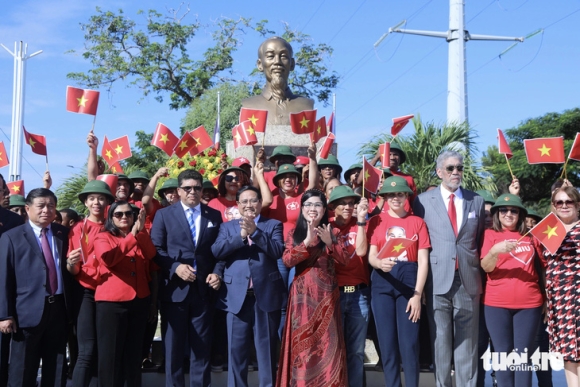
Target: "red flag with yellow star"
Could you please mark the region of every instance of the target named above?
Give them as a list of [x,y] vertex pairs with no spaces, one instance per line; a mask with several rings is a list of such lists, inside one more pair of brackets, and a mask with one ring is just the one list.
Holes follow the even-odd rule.
[[189,132],[186,131],[178,142],[174,149],[174,153],[179,157],[177,158],[183,158],[190,150],[195,149],[196,142]]
[[529,231],[552,255],[556,253],[563,241],[566,235],[566,230],[563,222],[552,212],[548,215],[533,228]]
[[207,132],[204,126],[202,125],[190,132],[191,136],[195,142],[194,148],[190,149],[190,156],[194,156],[200,153],[213,146],[214,146],[214,142]]
[[296,134],[306,134],[311,133],[315,130],[316,118],[316,110],[308,110],[297,113],[290,113],[290,120],[292,132]]
[[528,139],[524,139],[524,146],[528,163],[530,164],[551,163],[565,163],[564,140],[562,136],[559,137]]
[[81,229],[80,242],[81,251],[82,255],[83,263],[86,263],[89,257],[89,253],[90,249],[89,244],[89,237],[87,225],[87,219],[85,218],[83,225]]
[[128,135],[126,135],[119,138],[109,141],[110,146],[112,147],[115,152],[117,156],[117,161],[123,160],[132,157]]
[[253,128],[255,132],[265,133],[267,121],[268,111],[266,110],[252,109],[246,108],[241,108],[239,119],[239,123],[246,121],[250,121]]
[[244,144],[242,145],[253,145],[257,143],[257,137],[255,133],[255,130],[251,122],[252,121],[244,121],[239,124],[240,130]]
[[6,181],[6,185],[7,185],[10,192],[10,195],[20,195],[25,196],[24,184],[24,180],[17,180],[19,181],[7,182]]
[[327,136],[327,130],[326,121],[325,117],[321,117],[315,124],[315,130],[311,133],[310,134],[311,140],[315,142],[316,143],[322,138],[326,136]]
[[110,166],[110,171],[114,174],[124,174],[124,171],[121,166],[119,162],[118,161],[116,162]]
[[393,118],[393,125],[391,129],[391,134],[393,137],[397,135],[407,124],[414,116],[415,115],[407,115],[405,116]]
[[571,148],[569,153],[568,158],[573,160],[580,161],[580,133],[577,133],[573,144]]
[[320,154],[320,158],[324,159],[328,158],[329,155],[335,140],[335,135],[331,132],[326,138],[321,148]]
[[117,162],[119,160],[117,154],[109,142],[106,136],[104,136],[103,145],[101,152],[102,157],[107,163],[110,166]]
[[4,144],[4,143],[0,141],[0,168],[9,165],[9,161]]
[[372,166],[363,156],[363,185],[364,189],[368,190],[369,192],[376,193],[380,184],[381,178],[383,173],[382,169]]
[[66,110],[70,112],[86,114],[92,115],[96,115],[97,111],[100,92],[95,90],[83,89],[75,88],[67,85],[66,100]]
[[507,159],[513,158],[513,154],[505,137],[501,129],[497,128],[498,136],[498,153],[506,155]]
[[412,261],[416,261],[417,249],[417,240],[410,239],[398,237],[399,238],[389,238],[389,239],[378,253],[377,258],[380,259],[390,258],[403,261],[409,261],[409,257],[416,257],[411,259]]
[[378,150],[378,151],[380,155],[381,167],[386,168],[390,167],[390,142],[385,142],[387,143],[380,144]]
[[151,145],[153,145],[164,151],[170,158],[173,153],[173,150],[179,141],[179,139],[168,127],[161,123],[158,123],[156,129],[152,138]]
[[46,137],[42,135],[33,134],[26,131],[25,126],[22,127],[25,138],[25,142],[30,145],[33,153],[41,155],[47,155],[46,141]]

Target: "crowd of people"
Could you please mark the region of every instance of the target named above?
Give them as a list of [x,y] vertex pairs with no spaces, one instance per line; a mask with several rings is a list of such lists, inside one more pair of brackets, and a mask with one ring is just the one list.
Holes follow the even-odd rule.
[[[88,181],[77,197],[87,209],[85,217],[69,209],[58,210],[57,196],[50,190],[50,174],[45,175],[44,187],[31,190],[25,198],[0,192],[0,329],[1,335],[0,386],[35,386],[39,366],[42,359],[42,386],[64,386],[68,376],[74,386],[141,386],[141,368],[151,366],[150,348],[160,315],[166,386],[184,386],[187,372],[191,386],[210,387],[212,373],[227,364],[229,386],[248,386],[248,369],[257,365],[259,386],[365,386],[365,343],[368,336],[375,340],[386,386],[401,386],[401,365],[406,386],[418,386],[422,358],[429,353],[437,386],[462,386],[484,386],[483,353],[532,354],[537,349],[561,353],[568,386],[580,386],[580,352],[577,308],[580,193],[566,182],[552,186],[551,209],[564,223],[567,234],[557,253],[551,256],[528,232],[542,217],[522,205],[517,178],[496,200],[486,191],[476,193],[461,187],[464,169],[462,154],[444,150],[433,163],[441,184],[419,193],[412,177],[399,170],[406,153],[393,142],[381,186],[375,196],[363,188],[362,164],[355,164],[344,171],[335,155],[317,161],[314,142],[303,156],[296,156],[290,146],[277,146],[268,158],[274,169],[265,172],[266,154],[261,148],[253,161],[241,157],[224,166],[216,188],[193,168],[158,184],[169,171],[162,167],[152,178],[140,171],[118,176],[115,190],[99,178],[98,139],[91,131],[88,136]],[[533,370],[526,361],[519,370],[497,369],[494,374],[498,386],[532,386]],[[538,371],[539,386],[552,386],[549,371]],[[420,340],[426,328],[428,340]],[[0,175],[0,187],[7,187]]]

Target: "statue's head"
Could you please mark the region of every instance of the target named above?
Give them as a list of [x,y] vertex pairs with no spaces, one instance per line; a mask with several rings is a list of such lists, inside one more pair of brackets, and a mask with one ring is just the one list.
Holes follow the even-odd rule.
[[295,65],[295,61],[293,57],[293,50],[290,44],[283,38],[275,36],[267,39],[259,46],[258,53],[257,67],[266,77],[267,82],[274,88],[279,88],[286,89],[290,72],[294,70]]

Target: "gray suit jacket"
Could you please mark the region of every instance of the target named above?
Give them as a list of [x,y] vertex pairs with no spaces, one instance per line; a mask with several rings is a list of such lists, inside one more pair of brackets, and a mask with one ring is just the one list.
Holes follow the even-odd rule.
[[463,219],[456,238],[441,193],[441,188],[439,187],[419,195],[415,200],[413,206],[414,214],[423,218],[427,225],[431,241],[430,262],[430,269],[427,286],[432,288],[434,294],[445,294],[451,289],[455,272],[455,260],[459,258],[459,270],[462,283],[468,293],[473,296],[481,294],[482,290],[480,271],[480,249],[485,227],[485,214],[483,198],[471,191],[461,188],[464,197],[463,210]]

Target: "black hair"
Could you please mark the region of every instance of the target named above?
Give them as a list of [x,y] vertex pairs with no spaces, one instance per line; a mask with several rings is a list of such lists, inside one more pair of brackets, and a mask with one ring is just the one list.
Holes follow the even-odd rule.
[[[237,169],[228,170],[227,173],[234,172],[238,178],[241,186],[245,186],[250,183],[250,179],[246,172],[242,170]],[[217,189],[220,196],[225,198],[227,191],[225,185],[225,179],[226,173],[225,175],[226,169],[220,176]]]
[[117,207],[124,205],[128,205],[132,209],[131,205],[126,201],[117,201],[112,203],[109,209],[106,220],[104,226],[104,230],[115,236],[121,236],[121,231],[114,223],[113,219],[113,215]]
[[59,213],[61,212],[66,214],[68,218],[74,221],[74,223],[76,223],[80,220],[80,216],[79,215],[75,210],[68,208],[64,208],[58,211]]
[[26,197],[25,201],[26,205],[31,206],[35,198],[44,198],[48,197],[53,199],[56,207],[57,203],[57,198],[55,194],[50,190],[45,188],[36,188],[32,190],[31,190]]
[[[320,226],[326,226],[329,222],[326,209],[327,209],[327,202],[325,194],[321,191],[316,189],[312,189],[304,192],[301,199],[300,213],[298,218],[296,224],[293,235],[293,243],[295,247],[300,244],[306,239],[308,227],[308,221],[304,218],[302,210],[306,201],[312,197],[316,197],[320,198],[323,205],[323,209],[324,211],[323,216],[320,221]],[[324,243],[321,239],[317,246],[321,251],[324,247]]]
[[256,193],[259,200],[262,200],[261,190],[251,185],[243,185],[238,191],[236,195],[236,201],[239,202],[240,195],[244,192],[247,191],[252,191]]
[[179,173],[177,180],[178,180],[178,186],[179,188],[184,180],[188,180],[192,179],[198,181],[201,186],[203,182],[203,178],[202,176],[198,171],[191,169],[187,169]]
[[[515,207],[519,210],[518,219],[515,229],[516,232],[523,236],[527,234],[528,231],[525,222],[526,215],[525,217],[524,212],[522,209]],[[500,207],[494,209],[492,216],[492,229],[497,232],[501,232],[505,230],[504,229],[500,221],[499,216],[499,209]],[[504,207],[506,206],[501,206]]]
[[7,184],[2,174],[0,174],[0,180],[1,178],[3,183],[1,188],[2,190],[6,190],[8,189]]

